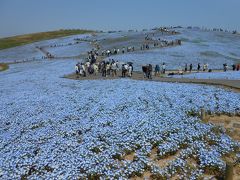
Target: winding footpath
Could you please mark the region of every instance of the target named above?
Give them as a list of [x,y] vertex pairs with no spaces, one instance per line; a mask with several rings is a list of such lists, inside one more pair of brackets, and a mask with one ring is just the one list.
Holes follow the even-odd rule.
[[[210,85],[219,86],[234,90],[235,91],[240,92],[240,80],[236,80],[218,79],[198,79],[180,78],[162,77],[158,77],[154,76],[150,79],[144,78],[143,74],[142,72],[138,72],[134,71],[132,77],[127,77],[125,78],[130,78],[134,80],[138,80],[155,81],[161,82],[180,83],[188,83],[201,84]],[[77,80],[97,80],[114,79],[123,78],[120,76],[121,72],[122,71],[118,71],[118,75],[115,77],[110,76],[106,77],[102,77],[101,74],[93,75],[87,75],[87,77],[83,77],[75,74],[72,74],[64,76],[64,78],[72,79]]]

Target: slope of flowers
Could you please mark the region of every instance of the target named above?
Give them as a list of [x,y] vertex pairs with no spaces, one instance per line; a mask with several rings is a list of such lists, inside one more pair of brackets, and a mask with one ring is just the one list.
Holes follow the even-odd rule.
[[181,39],[183,44],[180,46],[157,49],[142,52],[138,52],[127,54],[119,54],[121,55],[110,57],[120,61],[129,62],[129,61],[133,62],[137,70],[141,70],[141,66],[149,63],[154,65],[159,64],[166,63],[168,69],[172,70],[175,69],[179,69],[179,67],[184,67],[187,62],[188,65],[193,63],[193,68],[196,69],[198,62],[202,64],[207,63],[209,64],[209,68],[214,69],[222,69],[222,66],[225,62],[229,65],[239,62],[240,56],[239,49],[240,45],[239,36],[233,35],[229,33],[221,32],[208,32],[197,30],[180,29],[178,30],[181,34],[170,36],[157,36],[154,38],[168,39],[166,40]]
[[55,47],[51,47],[45,48],[47,51],[56,57],[68,57],[77,56],[81,54],[85,54],[87,51],[91,51],[93,47],[89,44],[91,43],[85,42],[81,42],[81,43],[70,45]]
[[[65,74],[71,73],[75,62],[71,61],[36,62],[12,65],[8,71],[0,73],[0,88],[0,179],[14,179],[25,178],[34,179],[41,178],[46,179],[50,178],[65,179],[90,178],[128,178],[135,175],[140,175],[147,169],[156,177],[170,177],[178,173],[181,177],[197,178],[201,176],[208,167],[220,170],[225,169],[225,164],[221,159],[222,155],[232,151],[240,145],[222,132],[215,133],[211,130],[215,127],[209,124],[204,124],[196,117],[189,116],[189,111],[198,112],[201,107],[213,112],[224,112],[228,113],[239,112],[240,108],[239,99],[239,94],[212,87],[198,85],[136,81],[124,79],[120,80],[92,81],[77,81],[60,78]],[[160,160],[166,156],[179,152],[174,160],[170,161],[166,167],[159,167],[156,162],[149,157],[153,148],[157,148],[158,156]],[[194,158],[198,163],[193,169],[187,162],[187,158]],[[130,153],[134,153],[134,161],[125,160],[124,156]]]
[[[75,43],[74,39],[77,38],[84,39],[91,38],[91,34],[83,34],[81,35],[76,35],[65,37],[55,39],[47,40],[21,46],[16,47],[8,49],[0,50],[0,62],[9,63],[37,60],[43,58],[41,57],[46,55],[42,53],[35,47],[37,46],[42,47],[48,47],[56,45],[66,45],[61,48],[62,49],[57,48],[52,52],[55,53],[59,58],[58,54],[65,56],[64,52],[68,51],[73,52],[77,55],[81,53],[86,52],[86,50],[91,50],[91,48],[88,43],[79,44],[78,47],[75,47],[69,50],[69,46],[65,46],[71,43]],[[67,56],[75,56],[74,55],[69,55],[69,53],[68,52]],[[79,52],[76,54],[76,50],[77,51]]]
[[35,48],[34,44],[30,44],[22,46],[21,46],[8,49],[0,50],[0,62],[3,63],[10,63],[19,62],[25,60],[27,61],[35,59],[40,59],[43,55],[42,53]]

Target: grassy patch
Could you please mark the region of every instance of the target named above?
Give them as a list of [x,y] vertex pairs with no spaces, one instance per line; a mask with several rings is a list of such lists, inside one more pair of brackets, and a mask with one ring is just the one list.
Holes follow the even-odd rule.
[[7,70],[9,68],[8,64],[0,63],[0,72],[3,71]]
[[0,50],[23,45],[39,41],[52,39],[61,37],[73,35],[80,34],[88,33],[92,33],[95,31],[88,30],[74,29],[72,30],[63,30],[44,32],[37,33],[22,35],[16,36],[4,38],[0,39]]

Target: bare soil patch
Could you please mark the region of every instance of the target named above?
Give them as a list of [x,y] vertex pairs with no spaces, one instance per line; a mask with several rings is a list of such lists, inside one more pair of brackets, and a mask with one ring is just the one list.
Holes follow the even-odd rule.
[[232,137],[235,141],[236,140],[240,141],[240,116],[236,116],[220,115],[221,116],[214,115],[209,117],[208,122],[210,122],[217,125],[223,126],[226,130],[228,135]]
[[[240,141],[240,116],[236,116],[220,115],[215,115],[213,116],[209,116],[208,118],[208,122],[210,122],[216,125],[222,126],[226,129],[226,133],[232,138],[235,140]],[[226,162],[234,162],[235,164],[233,169],[234,173],[234,175],[233,180],[239,180],[240,178],[240,164],[239,162],[235,163],[236,159],[235,157],[236,157],[235,153],[231,153],[224,156],[223,159]]]

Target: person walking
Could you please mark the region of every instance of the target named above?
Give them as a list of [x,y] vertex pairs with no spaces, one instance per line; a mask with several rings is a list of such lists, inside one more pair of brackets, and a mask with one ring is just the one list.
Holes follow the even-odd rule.
[[148,79],[152,79],[152,66],[153,65],[149,64],[148,69]]
[[159,76],[160,72],[160,66],[157,64],[155,67],[155,76]]
[[203,71],[207,70],[206,69],[206,64],[203,64]]
[[199,62],[198,64],[197,71],[199,72],[201,67]]
[[95,77],[98,73],[99,69],[98,70],[98,66],[95,62],[93,65],[94,73]]
[[122,54],[126,53],[125,52],[125,47],[123,47],[122,50]]
[[78,64],[75,65],[75,70],[76,74],[79,74],[79,71]]
[[102,77],[106,77],[107,74],[106,69],[106,63],[103,61],[101,69],[102,69]]
[[126,77],[126,74],[128,70],[128,65],[127,64],[123,64],[122,67],[122,77]]
[[132,77],[133,67],[131,63],[128,68],[128,73],[129,77]]
[[236,70],[239,71],[240,69],[240,64],[238,64]]
[[117,76],[117,65],[115,61],[113,61],[111,65],[112,73],[113,78],[115,76]]
[[223,69],[225,73],[227,71],[227,67],[228,67],[226,63],[224,64],[223,65]]
[[166,70],[166,64],[164,62],[162,65],[163,74],[165,74]]
[[187,72],[187,66],[189,65],[185,64],[185,68],[184,71]]
[[236,69],[236,65],[234,63],[232,66],[232,70],[235,71]]
[[82,74],[85,78],[86,76],[86,69],[84,63],[81,63],[81,67],[80,72],[82,70],[81,76]]
[[193,65],[191,64],[190,63],[189,71],[192,72]]
[[106,78],[109,74],[110,75],[111,66],[109,61],[108,63],[107,61],[106,66],[106,76],[107,74]]

